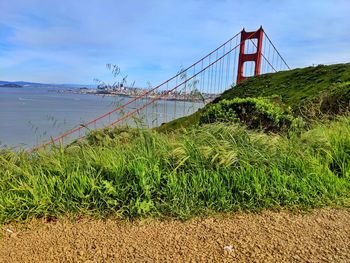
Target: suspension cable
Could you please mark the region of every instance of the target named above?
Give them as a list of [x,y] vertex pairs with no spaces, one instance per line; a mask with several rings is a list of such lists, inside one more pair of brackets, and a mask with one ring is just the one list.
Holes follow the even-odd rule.
[[269,37],[265,32],[264,30],[263,32],[264,34],[272,46],[280,57],[289,70],[290,70],[290,68],[286,61],[285,60],[275,46]]

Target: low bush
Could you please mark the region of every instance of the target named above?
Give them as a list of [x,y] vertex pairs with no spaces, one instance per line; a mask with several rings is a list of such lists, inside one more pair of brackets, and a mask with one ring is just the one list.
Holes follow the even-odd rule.
[[283,107],[281,100],[277,97],[271,97],[267,98],[236,98],[229,100],[223,100],[217,103],[210,105],[200,118],[200,124],[219,122],[239,122],[244,124],[249,129],[259,129],[270,132],[278,132],[287,130],[293,128],[301,127],[303,124],[300,118],[297,118],[293,116],[290,108]]
[[327,118],[333,118],[339,115],[344,115],[350,112],[350,81],[346,82],[333,84],[326,90],[319,93],[316,97],[309,99],[303,101],[296,110],[296,113],[300,115],[305,119],[309,121],[317,120]]

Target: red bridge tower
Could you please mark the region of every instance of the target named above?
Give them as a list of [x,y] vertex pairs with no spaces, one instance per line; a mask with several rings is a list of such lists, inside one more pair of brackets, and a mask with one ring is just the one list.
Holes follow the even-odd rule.
[[[238,84],[246,78],[247,77],[243,75],[244,67],[244,63],[250,61],[254,62],[255,66],[254,71],[254,76],[258,75],[260,74],[261,62],[262,47],[263,33],[264,32],[262,26],[261,26],[259,30],[251,32],[246,32],[244,28],[241,32],[241,36],[240,51],[239,55],[238,68],[237,79],[236,84]],[[256,50],[257,48],[256,53],[249,54],[245,54],[245,45],[246,40],[250,40],[251,39],[257,39]]]

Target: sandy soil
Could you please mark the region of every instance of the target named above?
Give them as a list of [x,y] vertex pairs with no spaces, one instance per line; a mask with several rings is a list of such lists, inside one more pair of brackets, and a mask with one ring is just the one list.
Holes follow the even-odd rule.
[[104,221],[84,219],[74,222],[68,220],[46,223],[38,222],[29,225],[27,229],[20,230],[11,225],[4,226],[2,230],[2,237],[0,241],[0,262],[167,262],[315,262],[350,262],[350,209],[332,210],[319,210],[306,214],[293,214],[286,212],[274,212],[268,211],[260,214],[240,213],[203,218],[197,218],[186,222],[146,220],[134,222],[124,222],[109,220]]

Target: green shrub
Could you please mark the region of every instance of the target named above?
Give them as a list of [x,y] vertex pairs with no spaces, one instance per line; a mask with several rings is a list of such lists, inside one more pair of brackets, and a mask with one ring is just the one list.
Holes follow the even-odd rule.
[[131,142],[136,138],[140,136],[140,129],[133,129],[128,126],[118,126],[114,127],[110,127],[99,130],[90,131],[85,138],[85,143],[87,143],[92,146],[100,146],[104,145],[107,146],[112,146],[116,143],[126,145]]
[[333,118],[339,115],[343,115],[347,114],[350,110],[350,81],[346,82],[333,84],[325,91],[320,92],[317,97],[309,99],[304,100],[296,110],[296,113],[302,116],[307,120],[318,120],[324,118]]
[[239,122],[245,124],[250,129],[260,129],[266,131],[277,132],[287,130],[292,127],[294,128],[302,126],[302,120],[293,116],[290,108],[284,108],[279,97],[262,98],[235,98],[231,100],[223,100],[215,104],[210,105],[206,111],[202,115],[200,119],[200,124],[219,122]]

